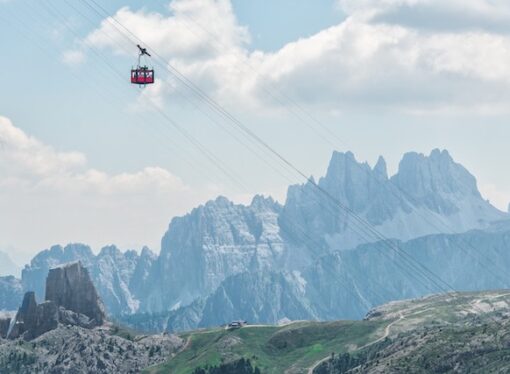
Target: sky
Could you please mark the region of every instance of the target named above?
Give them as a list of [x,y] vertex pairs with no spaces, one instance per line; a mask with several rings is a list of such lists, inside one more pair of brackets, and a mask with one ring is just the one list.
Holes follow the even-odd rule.
[[[171,219],[220,194],[247,204],[255,193],[269,194],[284,203],[287,185],[303,181],[240,131],[236,122],[255,134],[308,175],[323,176],[333,150],[352,151],[359,160],[373,165],[381,154],[394,174],[402,155],[410,150],[428,154],[434,148],[446,149],[477,178],[482,195],[504,211],[510,201],[510,174],[506,172],[510,133],[510,3],[502,0],[229,0],[113,1],[17,0],[0,0],[0,78],[4,85],[0,93],[0,247],[21,265],[35,253],[52,245],[83,241],[97,251],[108,243],[135,250],[147,245],[158,253],[161,239]],[[129,85],[129,70],[138,62],[136,45],[140,39],[154,56],[146,62],[156,69],[156,85],[141,88]],[[237,119],[230,121],[213,109],[214,104]],[[201,93],[213,100],[213,107],[205,102]]]

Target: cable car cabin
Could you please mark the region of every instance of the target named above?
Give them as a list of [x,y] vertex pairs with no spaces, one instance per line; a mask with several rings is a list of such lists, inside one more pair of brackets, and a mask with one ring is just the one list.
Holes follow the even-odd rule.
[[131,83],[134,84],[142,85],[153,84],[154,82],[154,70],[150,69],[149,70],[146,66],[144,67],[137,67],[136,69],[132,69],[131,72]]

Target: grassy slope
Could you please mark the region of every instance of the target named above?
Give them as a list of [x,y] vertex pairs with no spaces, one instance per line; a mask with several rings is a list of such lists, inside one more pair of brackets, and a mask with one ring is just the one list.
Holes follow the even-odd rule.
[[222,358],[226,361],[243,357],[248,358],[265,373],[281,373],[292,366],[294,373],[306,373],[307,369],[315,362],[327,356],[332,352],[342,352],[352,349],[354,345],[359,346],[377,338],[382,334],[387,321],[339,321],[326,323],[312,322],[304,322],[296,323],[282,327],[269,326],[265,327],[247,327],[242,329],[230,331],[219,329],[193,333],[185,338],[191,338],[191,342],[185,350],[163,365],[148,369],[147,373],[169,373],[182,374],[191,373],[196,367],[220,363]]
[[[352,352],[366,344],[374,342],[386,334],[391,338],[401,335],[413,337],[412,346],[421,346],[421,350],[405,358],[406,364],[399,362],[405,355],[401,346],[385,350],[389,360],[400,363],[394,367],[404,368],[423,352],[426,357],[441,357],[440,352],[445,349],[443,344],[452,338],[452,343],[458,339],[466,341],[466,334],[473,334],[465,324],[465,320],[484,313],[510,310],[510,290],[477,293],[463,293],[452,295],[433,296],[428,298],[391,303],[378,308],[368,321],[305,322],[294,323],[286,326],[246,327],[239,330],[229,331],[218,329],[193,332],[181,337],[191,340],[184,350],[164,364],[147,369],[146,373],[165,373],[182,374],[191,373],[197,366],[214,365],[243,357],[248,358],[265,373],[305,373],[315,363],[333,353]],[[429,336],[427,345],[416,344],[416,335],[425,325],[437,332]],[[444,326],[459,324],[460,331],[444,330]],[[429,340],[434,334],[437,340]],[[442,344],[429,344],[433,341]],[[447,331],[448,336],[442,336]],[[495,354],[489,350],[488,354]]]

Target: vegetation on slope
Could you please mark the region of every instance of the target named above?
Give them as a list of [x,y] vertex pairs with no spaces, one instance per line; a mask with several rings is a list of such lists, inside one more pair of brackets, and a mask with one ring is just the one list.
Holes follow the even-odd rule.
[[257,367],[253,368],[249,359],[240,358],[239,360],[217,366],[208,367],[202,368],[198,368],[193,371],[193,374],[261,374],[260,370]]
[[377,308],[364,321],[310,322],[299,322],[283,326],[250,326],[233,331],[218,329],[198,331],[182,336],[187,342],[182,350],[165,363],[148,369],[146,373],[161,373],[192,374],[198,369],[227,367],[243,358],[248,361],[263,374],[290,373],[316,374],[406,372],[420,373],[435,372],[499,372],[510,369],[510,293],[506,291],[493,291],[481,293],[466,293],[443,295],[414,300],[391,303]]
[[256,326],[233,330],[219,329],[193,333],[185,337],[189,340],[185,349],[165,364],[147,370],[148,373],[160,373],[191,374],[196,367],[216,366],[243,358],[249,359],[254,366],[260,369],[261,373],[279,374],[290,368],[296,368],[297,372],[303,372],[317,361],[328,356],[332,352],[344,352],[356,346],[361,346],[378,337],[384,324],[379,321],[339,321],[335,322],[300,322],[281,327],[271,326],[264,327]]
[[500,320],[494,318],[488,321],[478,320],[470,320],[473,325],[451,326],[431,326],[400,335],[396,338],[387,340],[387,344],[379,344],[358,353],[347,353],[335,356],[317,366],[313,372],[315,374],[372,373],[390,372],[398,373],[498,373],[510,371],[510,324],[507,316]]

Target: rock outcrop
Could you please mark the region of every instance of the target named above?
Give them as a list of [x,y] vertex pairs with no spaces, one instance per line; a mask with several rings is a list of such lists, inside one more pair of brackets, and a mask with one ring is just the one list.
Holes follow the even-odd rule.
[[0,338],[5,339],[9,330],[11,321],[11,318],[9,317],[5,318],[0,318]]
[[81,263],[77,262],[52,269],[50,269],[46,283],[46,301],[53,302],[60,307],[73,312],[87,316],[95,325],[101,325],[105,318],[104,308],[86,268],[82,267]]
[[47,302],[37,305],[34,292],[26,292],[23,302],[16,316],[15,323],[12,329],[8,334],[7,338],[17,338],[23,335],[26,340],[30,340],[58,327],[59,321],[59,308],[54,302]]
[[[92,328],[103,324],[105,319],[104,309],[93,284],[87,271],[80,262],[76,262],[50,270],[46,284],[46,301],[40,304],[36,303],[35,292],[31,291],[26,293],[21,306],[15,318],[15,323],[6,335],[7,338],[14,339],[22,336],[26,340],[30,340],[57,328],[59,324],[78,326],[88,328]],[[4,320],[1,325],[7,324]]]

